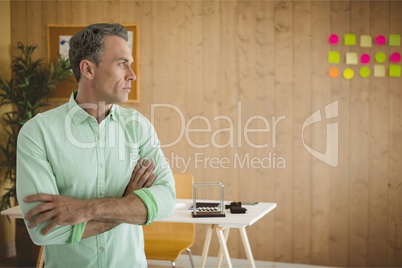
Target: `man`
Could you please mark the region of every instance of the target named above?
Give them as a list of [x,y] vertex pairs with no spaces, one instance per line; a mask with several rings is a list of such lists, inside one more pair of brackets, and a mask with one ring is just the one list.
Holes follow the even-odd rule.
[[170,215],[175,208],[175,193],[172,173],[161,150],[155,131],[150,122],[135,110],[123,108],[115,104],[127,101],[131,84],[136,78],[131,66],[134,60],[128,45],[127,30],[119,24],[95,24],[87,27],[71,38],[69,55],[73,72],[78,82],[78,91],[72,94],[69,102],[59,107],[38,115],[24,125],[19,134],[17,150],[17,189],[19,200],[31,238],[36,244],[45,245],[45,267],[147,267],[143,247],[143,237],[141,225]]

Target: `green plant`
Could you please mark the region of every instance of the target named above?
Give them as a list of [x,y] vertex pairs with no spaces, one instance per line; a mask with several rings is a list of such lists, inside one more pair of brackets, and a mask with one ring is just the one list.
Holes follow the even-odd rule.
[[5,112],[2,117],[6,127],[7,139],[6,143],[1,145],[0,153],[4,156],[0,163],[0,182],[10,181],[9,187],[5,188],[5,192],[2,196],[0,202],[0,210],[8,208],[12,206],[12,199],[17,204],[16,193],[16,152],[17,138],[19,131],[24,124],[38,113],[46,105],[50,92],[50,88],[54,88],[58,83],[69,77],[71,73],[69,60],[60,58],[55,64],[51,64],[44,66],[42,59],[33,60],[32,55],[37,47],[36,45],[25,46],[19,41],[18,47],[20,55],[14,58],[11,63],[11,80],[0,79],[0,106],[11,105],[11,111]]

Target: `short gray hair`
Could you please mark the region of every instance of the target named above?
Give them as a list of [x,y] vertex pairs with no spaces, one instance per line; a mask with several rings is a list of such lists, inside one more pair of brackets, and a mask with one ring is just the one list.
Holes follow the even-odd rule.
[[69,52],[69,57],[71,65],[72,70],[78,83],[81,77],[80,66],[81,61],[85,59],[90,61],[94,63],[98,66],[100,64],[101,58],[103,54],[104,48],[104,37],[109,36],[118,36],[128,41],[127,30],[120,24],[99,23],[90,25],[80,31],[72,37],[69,42],[70,49]]

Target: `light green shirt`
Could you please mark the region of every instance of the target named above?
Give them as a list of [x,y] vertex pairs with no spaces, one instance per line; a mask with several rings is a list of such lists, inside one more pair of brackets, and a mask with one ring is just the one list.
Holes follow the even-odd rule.
[[[74,101],[74,92],[69,102],[59,107],[37,115],[23,126],[18,137],[17,156],[17,195],[24,214],[38,203],[25,203],[21,200],[28,195],[39,193],[62,195],[83,199],[110,197],[122,197],[137,161],[141,158],[152,159],[156,166],[154,173],[158,176],[152,187],[144,190],[138,195],[148,207],[148,223],[154,219],[168,217],[175,208],[175,192],[172,172],[164,156],[154,129],[149,121],[137,111],[114,105],[109,114],[100,124]],[[34,243],[45,245],[45,267],[147,267],[144,251],[142,227],[130,224],[122,224],[107,232],[85,239],[79,240],[85,224],[73,226],[59,226],[45,237],[39,233],[46,223],[28,230]],[[94,107],[88,104],[85,108]]]

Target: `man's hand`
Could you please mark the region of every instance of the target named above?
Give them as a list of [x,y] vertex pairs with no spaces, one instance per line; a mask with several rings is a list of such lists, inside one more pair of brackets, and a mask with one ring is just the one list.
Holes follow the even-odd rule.
[[143,188],[149,188],[154,182],[156,178],[156,175],[152,173],[155,169],[155,165],[153,164],[152,160],[148,159],[140,159],[137,163],[132,173],[131,179],[130,180],[125,190],[124,195],[125,196],[126,196],[130,194],[135,190],[137,190]]
[[49,221],[48,225],[40,232],[44,235],[47,234],[59,225],[73,225],[88,221],[88,209],[89,201],[76,199],[69,197],[59,195],[39,194],[31,195],[24,198],[24,202],[28,203],[35,202],[43,202],[26,213],[25,219],[30,221],[27,227],[32,228],[44,222]]

